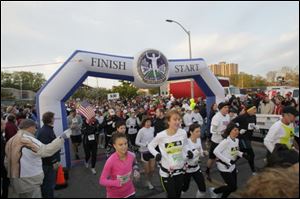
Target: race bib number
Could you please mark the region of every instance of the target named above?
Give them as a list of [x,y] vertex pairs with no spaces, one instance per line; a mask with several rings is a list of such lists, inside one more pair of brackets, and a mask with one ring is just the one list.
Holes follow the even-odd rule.
[[171,158],[171,160],[175,166],[176,165],[182,163],[183,159],[182,150],[182,141],[174,141],[176,142],[167,143],[166,142],[165,147],[167,154],[169,154]]
[[255,126],[255,123],[249,123],[248,126],[248,130],[254,130]]
[[130,180],[131,172],[127,173],[129,174],[121,175],[117,175],[117,179],[119,179],[121,184],[122,185],[126,183]]
[[91,141],[95,140],[95,135],[93,133],[92,135],[88,135],[88,140]]
[[231,150],[230,154],[232,157],[236,157],[238,154],[239,148],[237,147],[232,147]]
[[73,118],[72,121],[72,123],[78,123],[78,122],[77,118]]

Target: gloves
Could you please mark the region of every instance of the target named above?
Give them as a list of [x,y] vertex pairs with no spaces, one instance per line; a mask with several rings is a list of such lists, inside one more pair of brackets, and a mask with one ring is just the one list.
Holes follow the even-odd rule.
[[247,160],[251,159],[250,158],[250,157],[247,153],[243,153],[242,157],[246,159]]
[[192,159],[193,157],[193,153],[191,151],[187,151],[187,157],[188,159]]
[[247,131],[245,129],[241,129],[240,132],[240,134],[243,134]]
[[160,161],[162,157],[160,153],[158,153],[155,158],[158,163]]
[[63,139],[67,139],[70,138],[70,137],[72,133],[71,129],[66,129],[68,130],[65,130],[61,136]]
[[210,155],[209,154],[209,152],[207,151],[203,151],[203,155],[206,156]]
[[140,177],[140,173],[136,170],[134,170],[133,175],[133,176],[135,179],[139,179]]

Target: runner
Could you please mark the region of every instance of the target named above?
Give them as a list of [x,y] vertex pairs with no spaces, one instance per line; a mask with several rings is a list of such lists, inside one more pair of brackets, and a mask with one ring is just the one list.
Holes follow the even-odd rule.
[[85,164],[86,168],[89,168],[89,160],[91,157],[91,170],[94,175],[96,174],[95,166],[96,162],[97,154],[97,134],[99,126],[98,120],[94,117],[87,121],[84,121],[82,129],[83,137],[83,144],[85,155]]
[[155,166],[155,161],[154,157],[149,151],[147,147],[148,144],[153,140],[154,136],[154,129],[155,128],[151,127],[151,118],[146,118],[142,123],[143,128],[139,130],[138,134],[136,138],[136,145],[140,146],[141,158],[141,159],[144,164],[144,168],[146,179],[146,184],[150,190],[155,188],[153,186],[151,183],[151,180],[154,172]]
[[237,189],[237,177],[236,166],[235,164],[239,157],[243,157],[247,158],[246,154],[239,151],[239,140],[237,139],[239,132],[239,126],[234,123],[230,123],[226,129],[223,135],[227,137],[214,149],[214,153],[218,159],[217,162],[217,167],[222,177],[226,184],[226,185],[216,188],[208,188],[212,198],[217,198],[218,194],[222,194],[222,198],[226,198],[233,192]]
[[126,121],[126,126],[128,129],[128,134],[130,139],[131,145],[134,145],[135,147],[135,142],[138,130],[137,131],[138,127],[137,118],[135,112],[133,108],[130,112],[130,119],[129,117]]
[[186,174],[185,172],[184,179],[183,192],[187,192],[189,188],[190,181],[192,176],[198,187],[198,190],[196,194],[196,198],[203,198],[205,195],[206,191],[206,187],[204,178],[201,169],[199,165],[200,161],[200,157],[204,157],[204,155],[208,155],[208,151],[203,151],[200,136],[201,132],[200,131],[201,126],[198,124],[192,124],[189,129],[188,134],[189,139],[188,140],[188,144],[187,148],[188,152],[188,156]]
[[75,109],[71,109],[70,111],[70,115],[67,118],[68,123],[68,127],[72,130],[71,140],[72,142],[72,146],[75,157],[75,159],[79,159],[78,151],[78,147],[79,147],[82,141],[81,128],[83,123],[82,119],[80,115],[76,114],[76,110]]
[[214,150],[223,139],[222,135],[223,133],[230,121],[230,118],[228,114],[229,109],[229,105],[227,103],[221,102],[218,106],[219,112],[214,115],[211,122],[211,127],[210,132],[212,133],[210,150],[209,153],[209,159],[207,163],[207,168],[206,172],[207,178],[209,181],[212,181],[210,175],[210,170],[214,163],[216,158],[215,154],[213,152]]
[[256,124],[256,108],[254,105],[250,104],[246,106],[246,113],[239,116],[232,120],[233,123],[238,123],[239,125],[239,131],[240,129],[239,138],[240,150],[243,152],[247,153],[249,155],[249,159],[248,162],[250,166],[252,173],[252,175],[256,175],[255,162],[254,164],[255,155],[252,147],[251,140],[253,136],[253,132],[259,130],[259,128]]
[[135,179],[139,179],[140,176],[136,162],[134,153],[128,152],[128,140],[125,134],[119,133],[114,133],[112,138],[112,142],[116,152],[112,154],[106,162],[103,169],[101,176],[99,180],[99,184],[106,187],[107,194],[107,198],[135,198],[135,188],[132,179],[132,173]]
[[289,149],[293,148],[294,140],[294,127],[290,125],[292,125],[296,118],[299,114],[295,107],[289,106],[288,106],[283,109],[282,114],[282,119],[274,123],[269,130],[264,140],[264,145],[267,147],[268,151],[268,157],[273,151],[276,143],[277,144],[281,144],[286,145]]
[[[119,121],[117,122],[116,123],[116,131],[112,133],[112,135],[116,133],[118,133],[125,134],[126,136],[128,141],[129,140],[130,140],[128,136],[128,135],[126,135],[126,124],[124,121]],[[111,154],[115,152],[115,150],[113,146],[112,140],[110,138],[106,152],[106,157],[108,158]],[[126,144],[128,144],[128,147],[129,151],[133,152],[135,151],[135,147],[132,145],[130,141]],[[108,150],[109,149],[111,150]]]
[[[170,110],[166,117],[168,125],[167,129],[157,134],[157,136],[148,144],[148,148],[151,153],[155,156],[156,161],[160,161],[160,173],[162,184],[167,194],[167,198],[180,198],[182,189],[183,176],[186,153],[185,147],[187,142],[187,137],[186,132],[182,129],[180,129],[181,120],[182,120],[179,112],[175,110]],[[159,146],[160,152],[156,151],[154,147]]]

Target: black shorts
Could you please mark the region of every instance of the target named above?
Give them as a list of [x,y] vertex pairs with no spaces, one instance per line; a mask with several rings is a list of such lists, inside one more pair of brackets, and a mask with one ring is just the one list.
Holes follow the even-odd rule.
[[216,159],[216,157],[214,153],[213,152],[214,150],[218,145],[219,144],[212,141],[211,144],[209,152],[209,159]]
[[82,139],[81,135],[72,136],[71,134],[71,138],[70,136],[72,143],[79,143],[79,145],[82,141]]
[[141,158],[142,160],[147,162],[148,161],[151,159],[154,159],[154,156],[149,152],[145,152],[141,153]]

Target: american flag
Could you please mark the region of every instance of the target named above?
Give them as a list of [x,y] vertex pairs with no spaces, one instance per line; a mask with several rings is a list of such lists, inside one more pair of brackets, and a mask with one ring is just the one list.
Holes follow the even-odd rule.
[[95,113],[93,108],[87,101],[83,101],[82,103],[78,105],[77,110],[78,113],[82,115],[88,120],[89,120],[95,116]]

